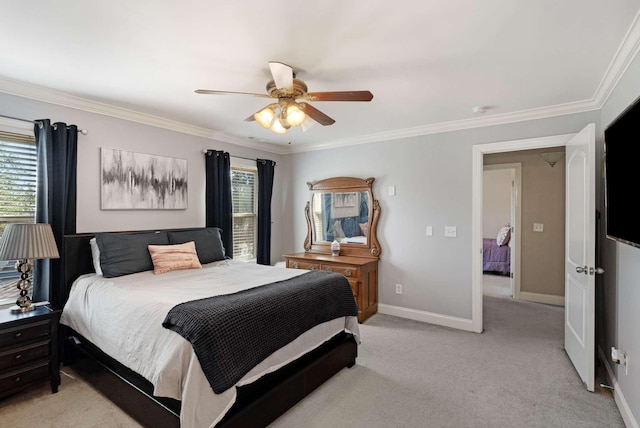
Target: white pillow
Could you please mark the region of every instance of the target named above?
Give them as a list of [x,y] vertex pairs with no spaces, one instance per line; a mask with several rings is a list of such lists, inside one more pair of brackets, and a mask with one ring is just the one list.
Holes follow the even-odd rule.
[[101,269],[100,262],[100,251],[95,237],[89,241],[91,249],[92,255],[93,264],[96,274],[101,275],[103,274]]
[[510,225],[508,224],[503,227],[500,230],[497,236],[496,240],[496,244],[499,246],[507,245],[509,243],[510,237]]

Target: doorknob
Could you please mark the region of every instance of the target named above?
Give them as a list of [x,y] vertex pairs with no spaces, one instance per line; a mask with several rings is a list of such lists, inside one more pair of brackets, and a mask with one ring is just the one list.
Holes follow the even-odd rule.
[[583,266],[577,266],[576,268],[576,272],[579,273],[589,274],[591,275],[598,274],[602,274],[605,272],[603,268],[598,268]]

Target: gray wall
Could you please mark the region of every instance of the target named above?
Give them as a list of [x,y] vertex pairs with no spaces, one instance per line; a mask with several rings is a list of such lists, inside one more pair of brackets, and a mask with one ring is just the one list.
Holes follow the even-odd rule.
[[[612,241],[604,237],[604,227],[602,227],[600,252],[601,266],[606,270],[598,285],[599,317],[598,343],[607,357],[612,345],[627,353],[631,360],[627,375],[625,367],[610,363],[610,367],[614,370],[619,386],[636,420],[640,421],[640,350],[640,270],[640,249]],[[620,81],[601,111],[601,121],[604,129],[628,106],[640,95],[640,57],[636,57]],[[629,183],[630,197],[636,194],[637,183]],[[629,140],[629,144],[639,144],[636,136]],[[601,207],[605,206],[601,198]]]
[[[288,172],[288,158],[270,153],[253,150],[230,144],[97,114],[0,93],[0,112],[6,115],[29,119],[49,119],[76,125],[89,131],[88,135],[79,135],[78,148],[78,175],[77,232],[113,231],[120,230],[141,230],[161,228],[199,227],[205,225],[204,197],[205,193],[205,160],[201,151],[205,148],[230,151],[230,155],[265,158],[277,161],[272,206],[273,229],[272,234],[272,251],[274,263],[282,252],[282,241],[283,193],[277,190],[286,187]],[[121,149],[136,152],[187,159],[188,165],[188,208],[184,210],[114,210],[104,211],[100,209],[100,147]]]
[[[306,182],[336,176],[375,177],[374,193],[381,206],[379,234],[382,250],[379,279],[379,303],[471,320],[471,298],[472,146],[478,144],[573,133],[578,132],[589,123],[599,123],[599,112],[592,112],[498,126],[487,127],[328,150],[306,152],[295,154],[291,163],[291,177],[293,189],[292,210],[284,212],[292,214],[293,231],[291,240],[283,243],[291,251],[302,251],[306,230],[303,209],[309,195]],[[457,226],[457,238],[444,238],[444,226]],[[388,196],[388,188],[391,184],[397,186],[397,196]],[[403,283],[403,295],[395,294],[395,283]],[[426,225],[433,226],[433,237],[424,236]]]

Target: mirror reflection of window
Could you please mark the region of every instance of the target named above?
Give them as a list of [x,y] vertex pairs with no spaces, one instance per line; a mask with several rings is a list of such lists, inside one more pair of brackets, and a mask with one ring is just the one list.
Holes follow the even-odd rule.
[[312,206],[314,234],[314,241],[331,242],[335,239],[342,244],[367,244],[370,208],[368,191],[361,192],[350,192],[314,193],[312,197]]

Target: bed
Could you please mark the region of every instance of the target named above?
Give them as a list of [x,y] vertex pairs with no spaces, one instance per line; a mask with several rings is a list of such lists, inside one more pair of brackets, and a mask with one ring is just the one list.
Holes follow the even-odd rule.
[[[65,235],[63,260],[65,276],[64,288],[54,295],[58,306],[63,308],[61,323],[64,362],[74,367],[108,397],[145,426],[219,427],[236,426],[264,426],[271,422],[322,383],[341,369],[355,365],[359,332],[356,316],[346,315],[325,320],[309,328],[305,327],[299,336],[272,352],[240,377],[232,378],[216,392],[210,377],[209,362],[198,349],[198,344],[163,326],[176,308],[206,300],[262,292],[295,281],[304,283],[312,272],[257,265],[223,259],[201,264],[200,268],[175,270],[156,274],[149,270],[123,274],[109,278],[96,274],[90,243],[95,234]],[[145,237],[151,231],[108,234],[110,238],[115,235]],[[197,233],[207,228],[159,231]],[[291,329],[302,329],[296,320]]]
[[511,258],[510,253],[510,248],[508,244],[498,245],[496,239],[483,238],[483,272],[487,273],[505,275],[510,275],[511,270],[510,263]]

